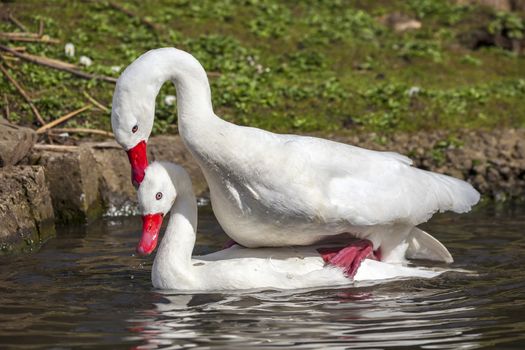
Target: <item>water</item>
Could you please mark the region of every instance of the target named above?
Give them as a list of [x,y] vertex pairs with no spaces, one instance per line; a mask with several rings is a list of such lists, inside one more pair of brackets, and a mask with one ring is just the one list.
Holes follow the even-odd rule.
[[[370,287],[294,292],[263,292],[244,294],[181,295],[152,289],[150,279],[151,258],[138,258],[132,254],[138,239],[140,222],[137,218],[103,220],[89,226],[62,229],[58,237],[50,241],[36,254],[0,259],[0,348],[35,349],[106,348],[110,349],[205,348],[229,349],[245,348],[368,349],[394,348],[401,349],[474,349],[478,348],[525,349],[525,206],[509,206],[501,209],[487,207],[467,215],[440,215],[424,226],[449,247],[456,260],[453,267],[471,270],[473,274],[450,272],[431,280],[413,280],[395,281]],[[205,253],[220,247],[226,239],[208,209],[201,209],[200,227],[197,253]]]

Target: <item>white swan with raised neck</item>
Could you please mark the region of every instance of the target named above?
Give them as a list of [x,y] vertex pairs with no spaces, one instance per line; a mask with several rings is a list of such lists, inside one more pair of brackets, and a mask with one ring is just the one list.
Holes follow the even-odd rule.
[[416,225],[425,222],[437,211],[467,212],[479,199],[479,193],[468,183],[451,177],[414,168],[410,159],[397,153],[374,151],[314,137],[276,134],[259,129],[234,125],[219,118],[213,112],[210,89],[205,70],[193,56],[186,52],[173,48],[164,48],[149,51],[138,58],[122,73],[115,88],[112,111],[112,125],[116,139],[127,151],[132,167],[132,179],[137,185],[142,181],[147,164],[146,145],[154,121],[155,99],[161,86],[169,80],[175,84],[177,95],[178,128],[183,141],[202,169],[209,186],[213,210],[221,226],[232,239],[246,247],[309,245],[346,233],[352,236],[372,240],[375,250],[379,250],[383,260],[394,261],[423,256],[430,259],[451,262],[452,258],[448,251],[434,238],[418,229]]

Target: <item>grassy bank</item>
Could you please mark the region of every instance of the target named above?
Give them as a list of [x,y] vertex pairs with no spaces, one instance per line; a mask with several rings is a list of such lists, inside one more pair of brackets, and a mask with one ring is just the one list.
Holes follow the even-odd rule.
[[[492,45],[474,48],[467,42],[474,32],[484,31],[491,35],[518,40],[523,34],[523,21],[518,15],[497,13],[490,9],[476,6],[457,6],[452,1],[436,0],[333,1],[311,0],[302,2],[262,0],[230,1],[179,1],[128,2],[123,6],[138,16],[130,16],[106,2],[40,1],[2,4],[2,11],[12,13],[32,31],[36,31],[40,20],[45,24],[45,34],[60,40],[60,44],[11,42],[0,38],[2,45],[26,47],[25,52],[77,63],[80,55],[90,56],[94,64],[82,70],[118,77],[118,68],[123,68],[146,50],[157,47],[173,46],[191,51],[212,75],[210,79],[216,112],[227,120],[281,132],[302,132],[348,130],[382,131],[434,129],[525,127],[525,59],[517,53]],[[86,104],[85,91],[110,107],[113,84],[95,80],[84,80],[65,72],[6,57],[7,69],[27,90],[44,118],[49,121]],[[38,126],[29,107],[6,79],[2,77],[0,84],[2,109],[9,107],[8,119],[19,124]],[[176,108],[164,102],[166,94],[175,95],[174,88],[166,83],[157,101],[156,133],[171,132],[176,128]],[[93,108],[68,121],[66,126],[111,130],[107,112]],[[381,23],[378,18],[396,11],[422,22],[421,29],[398,32]],[[4,18],[0,23],[0,32],[20,32],[16,25]],[[76,49],[75,57],[66,57],[63,45],[72,42]]]

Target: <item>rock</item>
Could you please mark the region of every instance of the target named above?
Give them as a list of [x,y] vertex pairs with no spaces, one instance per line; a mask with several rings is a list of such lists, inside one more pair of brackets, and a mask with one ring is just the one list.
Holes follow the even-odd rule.
[[37,135],[35,131],[31,129],[14,125],[0,118],[0,167],[16,164],[28,154],[37,140]]
[[421,29],[422,23],[419,21],[401,13],[396,12],[379,17],[379,22],[388,27],[398,32],[403,32],[409,30]]
[[492,183],[496,184],[500,178],[500,175],[497,169],[492,167],[491,167],[487,169],[487,180]]
[[464,178],[463,173],[460,169],[454,168],[449,168],[443,171],[443,173],[447,175],[452,176],[457,178],[462,179]]
[[374,133],[360,134],[357,142],[352,142],[350,137],[336,137],[338,141],[369,149],[394,151],[408,156],[412,158],[416,167],[432,171],[448,174],[472,183],[484,195],[494,198],[522,198],[525,193],[524,181],[525,173],[525,129],[497,129],[490,131],[468,131],[459,130],[454,132],[453,136],[460,141],[460,145],[443,149],[444,160],[437,152],[441,149],[436,147],[439,142],[450,139],[450,134],[445,131],[422,131],[410,134],[378,135]]
[[57,221],[61,223],[82,222],[87,222],[102,215],[104,208],[100,193],[99,184],[100,172],[97,163],[90,150],[89,147],[84,146],[73,152],[55,152],[51,151],[41,152],[38,160],[38,164],[44,167],[52,198],[53,206]]
[[488,165],[484,162],[480,162],[480,163],[474,165],[472,169],[475,174],[485,174],[487,166]]
[[138,214],[137,201],[136,192],[131,182],[131,171],[129,162],[125,152],[116,142],[112,141],[101,144],[95,144],[91,145],[90,149],[98,165],[100,171],[101,181],[101,195],[106,208],[106,215],[113,216],[134,215]]
[[519,140],[518,140],[515,146],[515,157],[518,158],[525,159],[525,140],[521,139]]
[[0,253],[31,250],[37,245],[55,234],[54,216],[51,197],[47,186],[44,169],[38,166],[27,166],[11,167],[0,168]]

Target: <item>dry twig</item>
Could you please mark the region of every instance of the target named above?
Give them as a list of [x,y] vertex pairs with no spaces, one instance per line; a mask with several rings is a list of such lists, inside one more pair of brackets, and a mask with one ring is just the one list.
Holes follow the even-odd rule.
[[48,35],[44,35],[44,24],[43,20],[39,20],[39,28],[38,33],[33,33],[28,31],[26,27],[13,16],[9,13],[9,19],[19,27],[23,32],[0,32],[0,38],[6,39],[11,41],[34,42],[49,43],[56,44],[60,42],[58,39],[51,39]]
[[0,56],[4,63],[7,67],[14,70],[15,69],[14,66],[8,61],[19,61],[19,59],[15,57],[4,55],[0,55]]
[[7,66],[11,68],[8,63],[7,61],[19,61],[19,59],[18,58],[6,55],[0,55],[0,56],[5,62]]
[[36,130],[37,134],[41,134],[54,127],[55,126],[60,124],[77,115],[86,110],[90,109],[93,105],[89,104],[88,104],[76,110],[66,114],[41,127]]
[[8,19],[20,29],[25,32],[29,31],[28,30],[26,26],[24,25],[17,19],[11,14],[9,14],[8,17]]
[[39,27],[38,36],[41,37],[44,35],[44,22],[41,18],[39,22]]
[[79,147],[78,146],[58,145],[39,144],[35,144],[33,148],[36,150],[50,151],[63,152],[73,152],[77,151]]
[[70,73],[85,79],[94,79],[112,83],[116,83],[117,79],[115,78],[103,75],[96,75],[84,72],[79,70],[71,67],[77,67],[66,62],[41,56],[32,55],[15,51],[10,48],[0,44],[0,50],[11,53],[12,55],[26,60],[31,62]]
[[87,91],[84,91],[83,93],[86,98],[97,107],[103,111],[107,113],[110,111],[108,107],[104,106],[103,104],[96,100],[90,95],[89,95]]
[[0,33],[0,38],[2,38],[6,39],[10,41],[21,42],[36,42],[45,43],[56,44],[60,43],[60,41],[56,39],[49,38],[48,36],[36,37],[29,36],[5,35],[3,34],[14,34],[12,33]]
[[46,123],[40,114],[38,110],[31,100],[27,93],[25,91],[19,84],[8,72],[3,65],[3,64],[0,63],[0,69],[2,72],[22,96],[26,101],[29,105],[33,113],[38,121],[42,126],[46,126]]
[[56,128],[51,131],[58,133],[83,133],[99,135],[109,137],[114,137],[114,134],[110,132],[98,129],[80,128]]
[[4,105],[5,119],[8,120],[9,118],[10,112],[8,99],[7,94],[4,93],[3,97],[4,99]]
[[5,37],[3,38],[17,37],[39,38],[38,34],[29,32],[0,32],[0,36]]
[[[19,42],[36,42],[45,43],[56,44],[60,43],[60,41],[56,39],[49,38],[48,36],[37,37],[21,35],[11,35],[14,33],[0,33],[0,38],[6,39],[10,41]],[[8,34],[10,35],[5,35]]]

